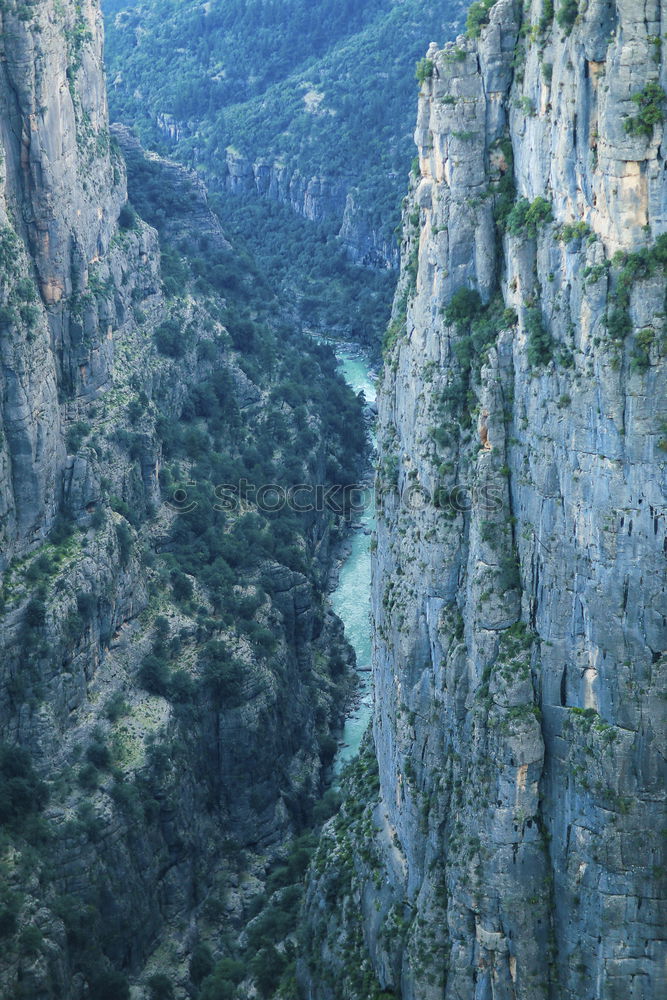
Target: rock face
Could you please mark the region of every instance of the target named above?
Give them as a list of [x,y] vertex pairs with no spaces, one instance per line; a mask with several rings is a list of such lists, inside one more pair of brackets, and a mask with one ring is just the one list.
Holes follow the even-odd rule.
[[237,194],[248,194],[265,198],[288,206],[297,213],[312,221],[321,223],[333,220],[336,224],[341,223],[339,235],[351,258],[360,265],[378,268],[392,268],[398,265],[398,251],[396,246],[375,228],[368,212],[359,203],[354,190],[350,190],[349,182],[325,176],[307,177],[299,170],[265,159],[253,163],[246,157],[234,150],[228,150],[220,180],[226,189]]
[[[211,172],[215,185],[236,195],[258,197],[283,204],[312,222],[341,224],[339,235],[351,258],[360,265],[383,268],[397,267],[399,262],[398,247],[374,229],[368,212],[357,203],[354,190],[350,190],[350,179],[338,179],[332,176],[307,176],[297,167],[267,158],[261,158],[254,161],[234,148],[229,148]],[[157,126],[173,142],[177,142],[188,134],[188,126],[175,123],[169,116],[159,115]]]
[[331,217],[341,217],[344,208],[346,193],[343,185],[337,185],[332,179],[324,177],[305,177],[299,170],[289,169],[283,165],[263,159],[253,163],[235,150],[228,150],[222,180],[225,187],[235,193],[251,193],[283,203],[312,221],[320,222]]
[[524,13],[512,0],[497,0],[479,37],[429,49],[416,132],[420,169],[405,207],[402,269],[380,401],[379,521],[373,583],[376,706],[372,733],[380,787],[350,781],[348,799],[310,876],[303,975],[310,998],[396,996],[408,1000],[655,998],[665,993],[665,885],[660,830],[665,824],[665,680],[667,640],[666,512],[667,374],[664,317],[666,284],[663,64],[660,57],[661,8],[626,0],[558,11],[537,3]]
[[[11,3],[3,6],[0,39],[0,140],[4,154],[0,178],[0,224],[2,228],[3,263],[10,264],[2,317],[3,334],[17,324],[14,307],[28,292],[19,282],[28,283],[32,296],[38,288],[47,314],[30,304],[30,328],[27,341],[3,335],[3,423],[7,429],[0,460],[4,512],[0,564],[38,539],[53,520],[57,497],[56,472],[66,458],[58,434],[60,419],[55,385],[62,368],[79,388],[82,379],[73,354],[75,334],[66,302],[86,286],[89,265],[107,251],[125,195],[123,167],[110,148],[103,78],[99,6],[87,1],[76,5],[40,4],[39,9]],[[23,239],[31,258],[29,264],[24,256]],[[104,368],[105,361],[101,351],[97,362]]]
[[381,268],[397,267],[399,263],[398,247],[384,238],[373,226],[372,221],[362,206],[355,191],[349,191],[346,198],[343,220],[339,235],[352,259],[360,265]]
[[102,48],[101,15],[98,3],[85,0],[72,6],[47,2],[33,9],[12,4],[4,5],[2,29],[2,139],[5,156],[4,196],[11,207],[20,207],[45,303],[53,306],[83,286],[89,264],[107,251],[126,192],[118,157],[110,149]]

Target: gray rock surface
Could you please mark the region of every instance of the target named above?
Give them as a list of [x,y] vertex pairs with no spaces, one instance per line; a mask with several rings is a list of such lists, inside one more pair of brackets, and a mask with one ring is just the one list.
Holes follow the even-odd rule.
[[[657,999],[665,993],[665,670],[667,665],[665,268],[655,243],[664,232],[663,120],[644,135],[631,135],[623,124],[638,111],[631,97],[664,75],[663,61],[653,62],[661,10],[631,1],[583,6],[569,34],[535,5],[522,14],[512,0],[498,0],[480,37],[428,50],[435,71],[421,89],[416,137],[421,167],[406,206],[402,269],[379,407],[379,514],[373,585],[376,703],[372,736],[379,770],[379,799],[346,827],[331,824],[327,855],[312,872],[304,923],[313,928],[302,975],[312,1000],[390,995],[409,1000]],[[533,228],[513,214],[504,234],[496,222],[512,175],[518,199],[546,198],[552,209]],[[613,329],[620,288],[629,280],[629,302],[622,336]],[[464,287],[480,293],[455,315],[451,297]],[[351,861],[348,879],[332,883],[342,850]],[[364,808],[349,792],[344,817]]]
[[375,230],[369,213],[360,208],[354,190],[349,190],[349,182],[344,183],[331,176],[308,177],[299,169],[266,159],[253,162],[235,149],[227,149],[220,183],[234,194],[258,196],[284,204],[307,219],[320,223],[333,221],[340,224],[339,236],[353,260],[362,265],[381,268],[398,267],[397,247]]

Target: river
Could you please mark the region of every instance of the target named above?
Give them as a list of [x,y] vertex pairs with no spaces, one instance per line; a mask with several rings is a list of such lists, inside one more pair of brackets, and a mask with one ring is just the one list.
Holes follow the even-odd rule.
[[[334,772],[339,773],[344,764],[358,753],[362,737],[368,726],[372,712],[371,639],[371,610],[370,606],[371,574],[370,532],[375,526],[374,508],[370,505],[357,520],[361,527],[352,532],[350,550],[341,567],[337,586],[330,597],[333,609],[343,621],[347,638],[355,650],[360,683],[354,707],[346,719],[339,751],[334,762]],[[376,402],[376,390],[369,363],[361,353],[345,349],[336,349],[340,369],[346,381],[356,393],[363,390],[367,402]]]

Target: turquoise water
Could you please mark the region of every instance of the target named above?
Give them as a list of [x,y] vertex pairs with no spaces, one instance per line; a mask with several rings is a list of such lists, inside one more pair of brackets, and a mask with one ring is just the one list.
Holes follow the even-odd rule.
[[369,363],[364,357],[344,350],[336,351],[339,362],[339,367],[346,381],[356,393],[363,390],[367,401],[373,403],[376,399],[376,390],[374,381],[371,377]]
[[[342,737],[342,745],[336,758],[334,768],[337,774],[344,764],[358,753],[361,740],[370,720],[372,708],[371,649],[371,629],[370,606],[371,574],[370,535],[365,532],[374,529],[374,510],[368,509],[357,520],[362,526],[351,535],[351,551],[341,567],[338,585],[331,597],[333,609],[344,623],[347,638],[355,650],[360,681],[357,703],[346,720]],[[337,353],[343,375],[355,392],[364,391],[367,401],[372,403],[376,398],[375,386],[370,374],[368,362],[362,357],[341,349]]]

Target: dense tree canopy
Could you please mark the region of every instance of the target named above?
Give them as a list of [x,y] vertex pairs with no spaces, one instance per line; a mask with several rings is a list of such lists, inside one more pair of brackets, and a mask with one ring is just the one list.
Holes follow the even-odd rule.
[[135,124],[147,144],[170,149],[173,143],[157,123],[160,116],[172,116],[180,125],[174,149],[180,157],[205,167],[208,173],[219,171],[229,146],[253,158],[272,157],[310,177],[323,173],[358,188],[362,205],[389,236],[393,231],[409,165],[414,124],[414,65],[431,40],[442,42],[455,34],[466,7],[457,0],[445,4],[412,0],[256,0],[214,0],[206,5],[196,0],[105,0],[111,107],[116,118]]

